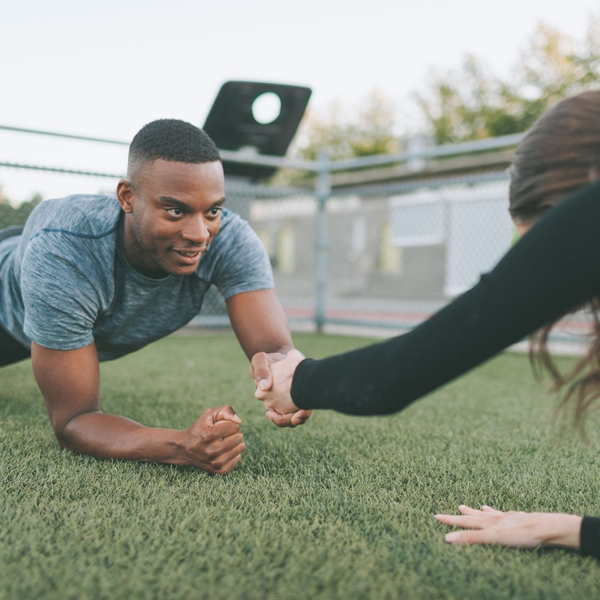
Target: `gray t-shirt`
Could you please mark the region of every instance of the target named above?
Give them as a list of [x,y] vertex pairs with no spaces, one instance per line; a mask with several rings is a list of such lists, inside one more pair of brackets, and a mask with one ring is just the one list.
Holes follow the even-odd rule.
[[182,327],[200,311],[205,293],[214,284],[226,299],[238,293],[273,288],[273,279],[268,257],[260,241],[248,224],[237,215],[224,209],[220,229],[192,276],[169,275],[162,279],[153,279],[140,274],[129,265],[122,251],[122,212],[115,196],[76,195],[41,203],[32,213],[21,236],[9,238],[0,243],[0,323],[12,336],[26,347],[33,341],[47,348],[63,350],[78,349],[95,342],[100,360],[111,360],[136,350]]

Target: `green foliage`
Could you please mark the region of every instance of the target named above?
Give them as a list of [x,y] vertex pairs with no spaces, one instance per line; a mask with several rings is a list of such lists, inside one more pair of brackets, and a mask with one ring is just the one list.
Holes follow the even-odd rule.
[[592,19],[585,40],[578,43],[559,31],[543,23],[539,25],[526,47],[523,51],[510,79],[505,81],[488,72],[479,59],[470,55],[466,57],[462,66],[457,72],[433,73],[428,90],[415,96],[436,144],[451,143],[523,132],[550,106],[560,99],[591,88],[597,87],[600,81],[600,19]]
[[[316,160],[322,151],[326,151],[331,160],[337,160],[363,156],[402,152],[404,146],[394,133],[396,122],[394,102],[382,92],[376,89],[367,96],[359,111],[351,111],[339,102],[333,102],[325,116],[309,110],[303,120],[290,153],[303,159]],[[276,185],[292,185],[314,177],[313,173],[296,171],[289,169],[279,169],[270,182]]]
[[[526,131],[547,108],[562,98],[598,86],[600,82],[600,18],[592,18],[585,39],[577,41],[544,23],[540,23],[521,53],[519,60],[506,80],[495,76],[475,55],[467,55],[459,69],[445,72],[433,71],[425,90],[415,94],[417,105],[425,120],[427,132],[438,145],[500,136]],[[359,111],[350,111],[339,102],[332,104],[327,114],[308,113],[302,125],[292,153],[307,159],[316,159],[321,150],[327,150],[332,159],[338,159],[399,152],[403,150],[403,144],[396,132],[397,121],[395,104],[380,91],[375,90],[364,100]],[[302,177],[285,173],[276,180],[285,183]]]
[[305,159],[316,159],[320,151],[326,149],[331,159],[340,159],[397,152],[401,151],[399,141],[394,137],[395,117],[395,107],[392,101],[379,90],[372,90],[355,114],[348,116],[340,102],[331,104],[327,117],[322,117],[310,111],[299,137],[304,139],[298,153]]
[[[264,418],[262,406],[253,397],[247,362],[233,336],[170,337],[124,359],[102,365],[103,408],[154,426],[187,428],[206,407],[231,403],[242,417],[247,449],[237,469],[222,479],[191,468],[99,460],[58,449],[28,362],[0,369],[0,596],[4,599],[37,598],[228,598],[232,599],[495,598],[579,599],[600,597],[600,573],[597,562],[563,550],[523,551],[493,547],[456,547],[443,543],[447,528],[435,522],[434,513],[455,510],[459,503],[488,504],[504,509],[559,511],[600,515],[597,482],[600,476],[600,415],[593,415],[587,447],[574,436],[560,438],[548,423],[554,403],[542,387],[534,382],[526,356],[506,354],[392,417],[354,418],[327,411],[316,413],[306,426],[280,431]],[[367,339],[297,335],[296,344],[308,355],[318,357],[364,345]],[[573,362],[559,361],[564,369]]]
[[18,207],[14,207],[0,194],[0,229],[17,225],[24,225],[28,217],[33,210],[42,200],[41,196],[37,195],[30,200],[22,203]]

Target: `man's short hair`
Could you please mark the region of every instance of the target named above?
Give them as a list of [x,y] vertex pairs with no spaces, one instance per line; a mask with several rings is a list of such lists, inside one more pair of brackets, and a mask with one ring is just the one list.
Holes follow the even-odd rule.
[[185,121],[174,119],[160,119],[147,124],[137,133],[130,144],[129,150],[128,173],[145,163],[158,159],[170,161],[196,164],[213,162],[221,160],[219,151],[212,139],[201,129]]

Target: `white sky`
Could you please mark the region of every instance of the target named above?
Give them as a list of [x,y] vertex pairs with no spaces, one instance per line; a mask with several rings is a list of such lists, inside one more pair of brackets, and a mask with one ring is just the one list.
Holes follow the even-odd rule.
[[[376,86],[394,100],[400,113],[411,110],[411,92],[424,87],[429,70],[457,67],[467,51],[484,60],[493,72],[503,76],[514,64],[538,22],[542,20],[581,40],[591,13],[600,14],[600,0],[571,0],[562,3],[545,0],[506,0],[498,3],[470,0],[427,0],[415,1],[391,0],[299,1],[265,0],[192,1],[110,0],[94,3],[71,0],[42,1],[6,0],[0,10],[2,33],[0,37],[0,124],[128,140],[146,123],[160,117],[175,117],[202,125],[221,83],[232,79],[268,81],[306,85],[313,89],[310,106],[323,111],[334,99],[355,106]],[[126,149],[51,140],[0,132],[0,160],[118,172],[125,169]],[[17,202],[40,190],[45,196],[112,188],[113,182],[33,173],[0,168],[0,180],[8,197]]]

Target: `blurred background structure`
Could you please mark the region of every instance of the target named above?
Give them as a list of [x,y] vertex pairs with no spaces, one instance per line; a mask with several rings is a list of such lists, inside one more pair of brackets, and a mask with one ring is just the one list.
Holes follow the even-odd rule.
[[[511,24],[503,33],[503,54],[511,61],[516,42],[508,35],[520,30],[519,49],[513,68],[496,74],[484,57],[465,53],[461,63],[430,50],[436,36],[449,48],[456,36],[444,37],[446,31],[431,20],[412,20],[415,28],[429,35],[411,58],[404,53],[383,78],[380,68],[391,55],[379,52],[381,63],[373,61],[368,47],[330,63],[332,54],[320,47],[326,73],[316,61],[293,62],[277,28],[279,45],[267,44],[270,58],[259,63],[276,73],[311,73],[297,80],[316,81],[313,103],[330,79],[346,95],[345,80],[358,90],[360,79],[381,81],[356,105],[333,99],[326,108],[317,101],[302,118],[311,90],[293,85],[258,84],[261,88],[248,88],[248,82],[228,82],[218,95],[223,100],[209,111],[204,126],[222,150],[227,180],[227,206],[247,218],[265,245],[273,266],[278,293],[294,327],[391,334],[411,328],[476,282],[516,240],[507,210],[508,167],[521,136],[540,114],[563,97],[600,86],[600,20],[590,12],[584,20],[584,34],[578,38],[542,20],[523,38],[523,30],[535,12],[530,4],[517,12],[508,10],[511,0],[494,19]],[[201,77],[182,77],[188,56],[180,51],[167,70],[177,69],[178,80],[165,80],[164,89],[154,83],[169,48],[147,50],[155,61],[150,72],[143,60],[127,74],[137,84],[128,87],[127,103],[117,85],[108,96],[99,90],[101,111],[92,111],[96,79],[71,79],[79,94],[61,93],[57,106],[70,105],[73,111],[64,122],[97,135],[72,135],[64,125],[48,132],[41,122],[60,123],[60,119],[44,120],[40,111],[27,110],[32,120],[15,124],[20,90],[13,84],[0,100],[0,227],[23,223],[35,205],[44,199],[74,193],[113,193],[118,178],[124,175],[130,129],[159,116],[174,116],[191,120],[182,106],[197,112],[189,93],[169,94],[222,66],[207,63]],[[400,101],[388,93],[405,82],[400,74],[433,57],[439,57],[423,84]],[[469,27],[469,43],[484,48],[482,32],[473,26],[473,9],[463,0],[450,10],[444,4],[435,11]],[[223,301],[212,292],[196,322],[210,327],[227,325]],[[592,4],[579,0],[568,7],[538,8],[562,26],[573,25],[572,17]],[[559,338],[580,337],[589,329],[584,317],[577,314],[556,331]],[[348,14],[362,27],[372,17],[348,4]],[[266,130],[281,135],[284,143],[275,145],[262,135]],[[378,38],[383,45],[393,38],[383,34],[388,24],[378,22]],[[264,41],[254,38],[246,48],[250,57]],[[54,94],[45,94],[36,105],[48,109]],[[169,12],[168,20],[177,21],[179,34],[189,25]],[[43,35],[45,31],[23,14],[18,17]],[[146,23],[150,30],[163,31],[161,19]],[[60,41],[47,49],[50,54],[63,48]],[[235,64],[247,64],[239,52],[234,54]],[[208,94],[198,83],[196,97]],[[337,17],[324,7],[323,18]],[[154,97],[163,103],[157,114]],[[389,7],[390,21],[398,8]],[[40,190],[37,196],[22,190]],[[485,39],[498,33],[488,30]],[[282,127],[288,117],[293,125]]]

